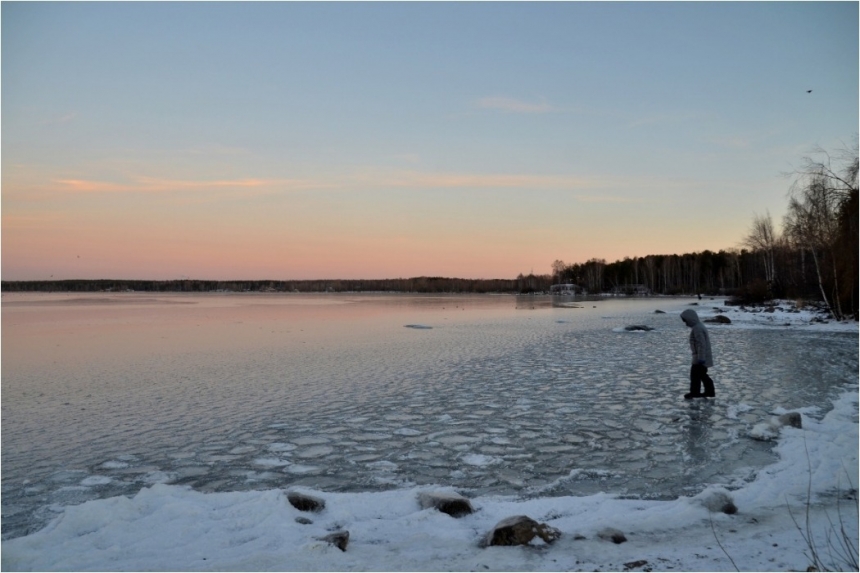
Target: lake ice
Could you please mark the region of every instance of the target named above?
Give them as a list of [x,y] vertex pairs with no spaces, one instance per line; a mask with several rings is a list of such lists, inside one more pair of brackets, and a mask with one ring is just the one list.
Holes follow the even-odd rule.
[[[812,418],[822,418],[846,383],[857,383],[857,335],[846,333],[709,325],[715,357],[716,400],[687,402],[680,398],[688,387],[688,331],[678,317],[691,299],[600,300],[555,307],[541,297],[491,297],[363,295],[3,295],[2,503],[4,540],[32,533],[68,506],[95,499],[133,495],[154,484],[187,485],[202,493],[305,487],[331,492],[386,491],[426,485],[449,486],[472,496],[509,495],[524,499],[609,492],[631,498],[667,500],[696,494],[711,484],[737,487],[775,459],[771,444],[748,439],[749,430],[775,412],[799,409]],[[723,304],[717,299],[698,302],[700,314]],[[652,332],[626,332],[624,325],[647,324]]]

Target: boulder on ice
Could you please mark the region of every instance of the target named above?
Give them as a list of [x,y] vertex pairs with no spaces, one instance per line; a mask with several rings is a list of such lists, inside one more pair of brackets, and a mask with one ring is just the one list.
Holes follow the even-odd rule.
[[344,552],[346,551],[350,536],[349,531],[345,530],[334,532],[319,539],[327,542],[335,546]]
[[611,541],[616,544],[620,544],[627,541],[626,537],[623,532],[615,528],[610,527],[606,527],[597,533],[599,538],[604,540]]
[[453,517],[459,517],[473,513],[474,509],[468,499],[456,493],[442,492],[421,492],[418,496],[418,500],[420,505],[423,509],[434,508]]
[[721,512],[730,515],[736,514],[738,510],[730,493],[726,490],[722,488],[715,488],[703,492],[695,498],[705,507],[712,512]]
[[287,498],[291,505],[300,511],[315,512],[322,511],[325,507],[325,502],[323,499],[313,496],[296,492],[288,492]]
[[650,331],[655,330],[654,328],[646,325],[630,325],[623,328],[627,331]]
[[535,537],[539,537],[548,544],[552,543],[561,536],[561,531],[552,527],[538,522],[526,516],[513,516],[500,521],[487,535],[484,541],[483,546],[501,546],[528,545]]

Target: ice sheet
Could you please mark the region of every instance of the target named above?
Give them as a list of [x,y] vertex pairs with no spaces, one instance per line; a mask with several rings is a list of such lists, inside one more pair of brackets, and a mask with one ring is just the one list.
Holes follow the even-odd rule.
[[[408,500],[421,487],[452,487],[482,499],[500,495],[523,501],[594,495],[602,492],[645,500],[666,500],[694,496],[707,487],[747,488],[760,469],[776,461],[771,444],[750,440],[749,430],[773,413],[800,408],[811,421],[831,408],[831,400],[845,384],[857,383],[857,326],[814,324],[801,313],[785,313],[795,327],[750,328],[757,316],[728,309],[733,325],[709,325],[716,355],[717,400],[691,403],[679,399],[687,384],[687,331],[677,316],[689,300],[607,301],[576,308],[453,305],[449,300],[430,304],[424,299],[421,307],[399,304],[337,318],[330,313],[298,317],[280,308],[264,316],[209,307],[208,338],[216,348],[174,340],[169,353],[140,352],[83,363],[58,353],[55,367],[6,364],[7,314],[4,309],[3,494],[4,539],[34,531],[71,505],[123,495],[134,496],[153,485],[190,486],[203,493],[306,487],[329,494],[398,491]],[[132,321],[133,338],[174,335],[177,331],[146,315],[148,323]],[[97,344],[104,321],[87,330],[78,321],[73,333],[88,332]],[[272,336],[243,342],[240,336],[265,329]],[[626,332],[628,324],[649,324],[653,332]],[[403,329],[404,324],[429,325],[433,329]],[[98,349],[83,346],[84,355],[99,356]],[[697,305],[704,318],[714,307]],[[57,345],[72,341],[55,335]]]

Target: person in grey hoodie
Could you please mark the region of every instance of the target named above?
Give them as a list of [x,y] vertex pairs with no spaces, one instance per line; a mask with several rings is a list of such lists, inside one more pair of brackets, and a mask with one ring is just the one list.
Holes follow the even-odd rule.
[[[687,326],[691,328],[689,342],[692,354],[692,366],[690,372],[690,392],[684,395],[684,399],[715,397],[715,390],[713,380],[707,375],[708,367],[713,367],[713,358],[708,331],[694,310],[686,309],[681,314],[681,318]],[[704,385],[704,393],[701,392],[701,385]]]

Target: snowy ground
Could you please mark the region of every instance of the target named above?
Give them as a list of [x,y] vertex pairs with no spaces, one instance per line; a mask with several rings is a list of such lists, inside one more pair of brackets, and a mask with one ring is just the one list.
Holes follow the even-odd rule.
[[[302,513],[289,504],[284,490],[202,493],[185,486],[155,484],[130,498],[119,496],[71,506],[40,532],[2,542],[2,570],[336,570],[420,570],[503,570],[662,571],[805,570],[813,561],[813,550],[803,538],[811,533],[816,554],[826,569],[856,569],[857,553],[846,560],[840,541],[847,537],[857,548],[858,396],[856,379],[835,399],[834,408],[819,420],[803,415],[803,429],[782,427],[776,451],[780,460],[757,473],[756,478],[729,492],[739,511],[732,515],[708,510],[708,500],[724,489],[714,486],[698,494],[669,501],[626,499],[603,493],[587,496],[543,497],[525,500],[503,496],[482,496],[471,499],[476,513],[456,519],[418,504],[418,494],[435,488],[415,487],[379,492],[335,493],[301,489],[326,501],[326,507],[321,513]],[[857,333],[857,323],[821,323],[811,311],[793,312],[787,304],[772,312],[753,312],[704,300],[695,307],[703,319],[724,313],[733,323],[709,328],[796,328]],[[502,518],[523,514],[561,530],[562,537],[549,546],[538,540],[526,547],[481,547],[481,540]],[[345,552],[319,539],[335,530],[348,530],[351,538]],[[597,533],[608,526],[622,531],[628,540],[620,545],[600,538]]]
[[696,309],[702,319],[722,314],[731,319],[735,327],[752,328],[766,327],[785,328],[802,328],[806,330],[814,330],[830,332],[857,332],[858,326],[856,322],[850,321],[837,321],[830,318],[829,314],[814,306],[806,305],[798,306],[794,301],[780,300],[774,301],[766,305],[748,306],[728,306],[721,303],[723,299],[706,299],[697,304],[700,308]]

